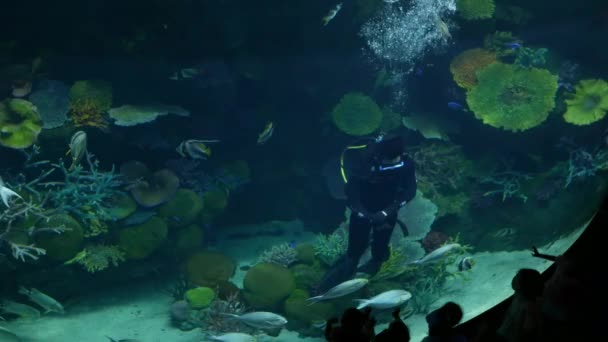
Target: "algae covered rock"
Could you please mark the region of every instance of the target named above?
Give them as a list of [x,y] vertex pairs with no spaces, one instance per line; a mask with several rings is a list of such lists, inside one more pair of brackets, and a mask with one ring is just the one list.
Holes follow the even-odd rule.
[[205,287],[199,287],[188,290],[185,294],[183,298],[187,301],[191,308],[196,309],[202,309],[208,307],[215,298],[215,292],[211,288]]
[[307,291],[301,289],[297,289],[286,299],[284,306],[284,311],[288,318],[298,320],[309,324],[316,321],[325,321],[337,314],[335,306],[331,303],[327,302],[321,302],[310,305],[310,302],[306,300],[311,296]]
[[36,235],[36,245],[41,248],[45,249],[47,257],[59,261],[66,261],[74,257],[77,253],[81,251],[84,238],[84,231],[80,223],[68,214],[55,214],[50,217],[48,221],[44,223],[44,228],[59,228],[61,227],[66,229],[63,233],[59,234],[52,232],[44,232]]
[[175,246],[176,250],[179,255],[187,255],[199,249],[202,245],[204,236],[203,231],[199,226],[195,225],[190,225],[180,229],[177,234],[175,242]]
[[154,216],[145,222],[141,224],[122,229],[119,234],[119,239],[118,244],[121,250],[125,251],[125,256],[129,259],[144,259],[150,255],[159,248],[166,239],[168,230],[167,225],[162,219]]
[[244,280],[244,290],[243,294],[245,299],[249,305],[256,309],[271,309],[275,308],[286,298],[292,293],[295,288],[295,278],[290,270],[277,264],[265,263],[259,263],[250,269],[246,274]]
[[320,267],[316,267],[304,264],[297,264],[289,268],[294,276],[297,288],[302,289],[308,289],[312,288],[318,284],[321,280],[325,272]]
[[220,283],[227,281],[234,274],[236,266],[233,260],[227,256],[217,252],[206,251],[193,254],[186,263],[186,271],[187,279],[192,283],[201,286],[205,286],[214,287]]
[[185,226],[192,223],[203,208],[203,201],[194,191],[187,189],[178,189],[173,198],[159,208],[159,215],[167,220],[171,226]]

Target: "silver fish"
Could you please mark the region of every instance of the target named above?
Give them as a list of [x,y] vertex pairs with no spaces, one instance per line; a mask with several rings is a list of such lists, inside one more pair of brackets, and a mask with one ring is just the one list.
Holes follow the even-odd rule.
[[257,340],[256,338],[248,334],[242,333],[238,333],[232,332],[234,333],[228,333],[220,335],[213,336],[209,336],[206,338],[210,341],[225,342],[256,342]]
[[176,149],[176,151],[181,157],[195,159],[207,159],[211,154],[211,148],[206,144],[221,142],[218,140],[201,140],[190,139],[181,142]]
[[14,191],[8,188],[5,184],[1,176],[0,178],[0,195],[2,202],[6,205],[4,206],[9,207],[9,202],[12,197],[17,197],[21,199],[22,197]]
[[243,323],[258,329],[275,329],[280,328],[287,323],[287,319],[280,315],[270,312],[259,311],[257,312],[252,312],[239,315],[231,314],[223,314],[238,320]]
[[381,310],[393,308],[400,306],[405,303],[413,297],[410,292],[403,290],[389,290],[373,297],[369,299],[361,299],[357,300],[359,304],[356,309],[362,309],[368,307]]
[[23,304],[9,300],[2,300],[0,303],[0,311],[5,313],[9,313],[17,315],[22,318],[40,318],[40,311],[35,308],[25,304]]
[[266,143],[272,136],[274,132],[274,123],[272,122],[268,122],[262,132],[258,135],[257,144],[261,145]]
[[355,292],[362,288],[368,284],[369,280],[364,278],[354,278],[356,279],[349,280],[339,284],[334,287],[330,289],[325,293],[321,295],[313,297],[307,299],[307,301],[311,302],[310,305],[320,301],[336,298],[342,297]]
[[434,250],[422,258],[408,263],[409,264],[423,265],[425,264],[434,263],[441,260],[456,250],[463,248],[460,244],[446,244]]
[[72,158],[72,163],[69,170],[73,170],[80,162],[87,152],[87,134],[83,131],[76,131],[72,136],[69,145],[69,149],[67,154],[71,154]]
[[322,18],[322,22],[325,27],[330,21],[334,19],[341,9],[342,7],[342,3],[338,3],[334,8],[329,11],[327,15]]
[[30,300],[39,305],[47,311],[44,312],[55,312],[63,314],[64,312],[64,308],[58,301],[34,288],[28,289],[22,287],[19,289],[19,293],[28,296]]

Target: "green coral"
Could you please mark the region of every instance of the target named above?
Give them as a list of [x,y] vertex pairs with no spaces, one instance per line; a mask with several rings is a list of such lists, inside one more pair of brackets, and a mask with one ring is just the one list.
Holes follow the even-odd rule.
[[227,191],[218,188],[213,190],[208,191],[202,194],[202,198],[203,208],[200,213],[199,220],[203,223],[208,223],[212,221],[215,217],[222,213],[228,204],[228,200],[229,196]]
[[121,250],[125,252],[125,256],[129,259],[144,259],[154,252],[165,240],[167,236],[167,224],[161,219],[157,217],[152,217],[144,223],[126,228],[122,229],[119,234],[118,243]]
[[125,255],[117,246],[101,245],[95,245],[87,247],[73,258],[64,264],[70,264],[77,263],[83,266],[88,272],[93,273],[107,269],[111,265],[115,267],[125,260]]
[[184,298],[189,304],[191,308],[196,309],[203,309],[209,306],[215,298],[215,292],[211,288],[205,287],[198,287],[196,288],[190,289],[185,293]]
[[189,225],[195,220],[200,212],[203,208],[203,201],[194,191],[187,189],[178,189],[172,199],[171,199],[160,207],[159,211],[159,215],[167,220],[171,226],[178,227]]
[[20,149],[28,148],[33,145],[42,129],[43,124],[40,116],[35,106],[31,103],[25,100],[19,99],[10,99],[0,102],[0,145],[11,148]]
[[310,324],[316,321],[325,321],[337,314],[337,310],[333,304],[326,302],[320,302],[311,305],[307,299],[310,298],[310,294],[306,291],[301,289],[297,289],[286,299],[284,306],[284,313],[290,318],[301,321],[305,323]]
[[494,33],[486,35],[484,39],[484,49],[494,52],[499,57],[506,57],[513,56],[517,53],[517,49],[510,48],[510,45],[516,43],[521,45],[522,41],[516,37],[510,32],[506,31],[495,31]]
[[271,309],[275,308],[295,290],[295,280],[294,276],[290,270],[279,265],[270,263],[259,263],[247,271],[243,282],[244,288],[243,293],[244,297],[249,305],[256,309]]
[[338,104],[334,108],[331,114],[332,119],[337,128],[341,131],[352,136],[361,136],[373,133],[379,128],[382,122],[383,114],[381,109],[372,98],[360,93],[349,93],[344,95]]
[[175,243],[175,247],[179,255],[186,255],[197,250],[202,246],[204,234],[202,229],[198,226],[193,224],[186,227],[180,229],[177,234]]
[[529,129],[538,125],[545,121],[555,104],[554,98],[558,88],[557,77],[546,70],[533,68],[527,69],[516,66],[499,63],[494,63],[477,73],[478,84],[467,93],[467,103],[478,119],[491,126],[515,132]]
[[342,226],[331,234],[321,234],[317,235],[314,245],[316,256],[324,263],[328,266],[332,265],[341,257],[345,254],[348,246],[348,232]]
[[71,105],[73,110],[77,112],[79,111],[80,107],[87,103],[88,106],[92,106],[96,110],[100,112],[104,112],[110,109],[112,104],[112,87],[109,82],[101,80],[83,80],[79,81],[76,81],[70,90],[69,95]]
[[125,218],[129,216],[136,211],[137,207],[137,203],[128,194],[121,191],[117,191],[108,199],[107,204],[107,214],[111,220],[120,220]]
[[567,110],[564,114],[564,118],[566,122],[577,125],[587,125],[603,119],[608,111],[608,82],[598,79],[582,80],[575,88],[575,93],[572,98],[566,100]]
[[531,68],[535,67],[537,68],[544,67],[547,61],[546,56],[549,50],[545,48],[540,48],[536,49],[524,47],[520,47],[517,51],[516,58],[514,64],[527,68]]
[[225,282],[234,274],[236,266],[234,261],[226,255],[216,252],[207,251],[194,254],[186,261],[186,273],[188,281],[199,286],[207,286],[214,287],[221,283]]
[[379,270],[371,279],[373,281],[382,281],[392,279],[398,277],[406,271],[412,267],[407,265],[407,257],[403,251],[398,248],[393,248],[392,245],[389,249],[389,258],[384,262],[382,264]]
[[308,289],[312,288],[318,284],[321,280],[325,272],[322,268],[317,265],[297,264],[289,268],[295,277],[296,287],[300,289]]
[[[81,250],[84,239],[84,230],[80,223],[68,214],[56,214],[49,217],[42,225],[46,231],[36,234],[36,245],[46,250],[46,254],[49,258],[60,261],[66,261],[73,257]],[[57,234],[47,229],[64,229],[63,233]]]
[[467,20],[490,19],[494,14],[495,8],[495,4],[493,0],[456,0],[456,7],[460,16]]

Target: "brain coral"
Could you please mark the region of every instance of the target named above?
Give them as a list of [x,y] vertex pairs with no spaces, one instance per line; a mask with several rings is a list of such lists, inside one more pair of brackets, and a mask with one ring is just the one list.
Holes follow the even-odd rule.
[[547,118],[555,103],[554,99],[558,88],[557,77],[553,75],[547,70],[534,68],[528,69],[501,63],[494,63],[477,73],[479,84],[467,92],[467,103],[478,119],[482,120],[484,124],[511,131],[522,131],[537,126]]
[[476,48],[464,51],[455,57],[450,64],[450,70],[453,76],[454,81],[461,87],[466,89],[470,89],[477,84],[476,72],[497,61],[497,57],[495,53],[481,48]]
[[186,272],[188,280],[194,284],[201,286],[208,286],[213,288],[220,283],[227,281],[234,273],[236,266],[233,260],[223,254],[216,252],[207,251],[194,254],[188,260],[186,264]]
[[65,214],[56,214],[49,217],[48,221],[44,222],[44,227],[49,228],[55,228],[62,227],[67,230],[61,234],[47,233],[36,234],[36,244],[47,251],[47,256],[54,260],[65,261],[75,256],[82,248],[82,243],[84,240],[84,231],[80,223],[69,215]]
[[119,234],[119,248],[124,251],[127,258],[130,259],[144,259],[154,252],[165,240],[168,232],[167,225],[163,220],[157,217],[153,217],[141,224],[122,229]]
[[600,120],[605,116],[608,109],[608,82],[597,79],[592,79],[588,80],[584,80],[577,84],[573,98],[565,100],[568,106],[567,110],[564,114],[565,121],[576,125],[587,125]]
[[244,296],[249,305],[257,309],[270,309],[274,308],[290,295],[295,289],[296,284],[295,279],[290,270],[280,265],[269,263],[258,263],[246,273],[244,280]]
[[467,20],[489,19],[494,15],[495,5],[493,0],[456,0],[456,6],[458,11],[461,17]]
[[360,93],[349,93],[344,95],[338,104],[334,108],[331,114],[332,119],[337,128],[341,131],[352,136],[361,136],[373,133],[382,124],[383,113],[381,109],[372,98]]

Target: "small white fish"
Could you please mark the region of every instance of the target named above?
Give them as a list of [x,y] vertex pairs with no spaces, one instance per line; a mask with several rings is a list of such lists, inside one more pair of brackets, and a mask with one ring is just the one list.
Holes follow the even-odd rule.
[[272,122],[268,122],[265,127],[263,131],[258,135],[257,144],[263,144],[267,142],[272,136],[274,132],[274,123]]
[[330,21],[334,19],[337,14],[338,14],[342,7],[342,3],[338,3],[335,8],[331,9],[327,15],[326,16],[322,18],[323,25],[326,26]]
[[255,312],[246,313],[241,315],[229,314],[224,314],[252,327],[260,329],[277,329],[283,326],[288,322],[286,318],[280,315],[270,312],[259,311]]
[[339,284],[334,287],[330,289],[325,293],[321,295],[313,297],[307,299],[307,301],[311,302],[309,305],[325,300],[342,297],[355,292],[362,288],[368,284],[369,280],[364,278],[354,278],[356,279],[349,280]]
[[464,257],[459,261],[457,266],[459,271],[466,271],[471,269],[475,264],[475,260],[471,257]]
[[6,186],[1,176],[0,178],[0,196],[2,200],[6,207],[10,207],[9,202],[12,197],[17,197],[21,199],[23,198],[18,194],[12,190],[7,187]]
[[72,136],[69,145],[69,149],[67,153],[72,155],[72,163],[69,169],[72,170],[79,164],[82,158],[86,155],[87,151],[87,136],[86,132],[82,131],[76,131]]
[[255,337],[248,334],[242,333],[233,333],[235,332],[214,336],[209,336],[206,338],[210,341],[225,342],[256,342],[257,340]]
[[200,74],[200,70],[197,68],[184,68],[177,71],[175,72],[169,76],[169,79],[175,81],[182,80],[191,79]]
[[386,3],[391,4],[398,2],[400,0],[382,0]]
[[28,296],[31,301],[39,305],[46,310],[45,313],[51,312],[55,312],[63,314],[64,312],[64,308],[58,301],[34,288],[28,289],[22,287],[19,289],[19,293]]
[[356,300],[359,304],[356,309],[362,309],[368,307],[381,310],[394,308],[400,306],[405,303],[413,297],[410,292],[403,290],[389,290],[373,297],[369,299],[360,299]]
[[491,237],[495,239],[506,240],[512,239],[516,237],[517,233],[517,229],[511,227],[507,227],[499,230],[495,232],[490,234]]
[[422,258],[408,263],[409,264],[423,265],[425,264],[434,263],[441,260],[453,252],[463,247],[459,244],[446,244],[434,250]]
[[198,159],[204,160],[211,156],[212,150],[207,144],[212,143],[217,143],[221,141],[217,140],[200,140],[190,139],[181,142],[176,149],[176,152],[181,156],[185,158]]

